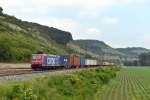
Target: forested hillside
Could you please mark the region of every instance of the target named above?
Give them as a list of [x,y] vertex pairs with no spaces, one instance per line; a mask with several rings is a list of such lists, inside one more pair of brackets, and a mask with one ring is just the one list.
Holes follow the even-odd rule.
[[150,50],[148,49],[143,48],[139,47],[132,47],[128,48],[120,48],[116,49],[120,52],[123,53],[128,56],[131,57],[137,57],[141,54],[143,53],[147,53],[150,52]]
[[55,28],[39,25],[39,24],[22,21],[12,16],[11,16],[4,14],[3,15],[3,10],[4,9],[0,8],[0,61],[3,62],[26,62],[30,61],[31,55],[31,54],[36,52],[37,51],[41,51],[50,53],[55,54],[66,54],[71,53],[74,51],[66,47],[66,44],[70,41],[72,41],[72,37],[71,33],[60,30]]
[[74,43],[78,45],[82,48],[88,51],[90,51],[96,54],[100,55],[104,54],[121,55],[121,53],[116,50],[103,42],[104,41],[92,40],[75,40]]

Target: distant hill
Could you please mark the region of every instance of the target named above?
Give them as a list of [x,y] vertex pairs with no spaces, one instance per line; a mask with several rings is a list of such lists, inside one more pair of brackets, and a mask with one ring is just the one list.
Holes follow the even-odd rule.
[[102,41],[94,40],[74,40],[74,43],[78,45],[82,48],[86,50],[94,53],[98,55],[108,54],[113,55],[121,55],[123,54],[117,51],[117,50],[106,44]]
[[143,53],[147,53],[150,52],[150,50],[148,49],[143,48],[139,47],[123,48],[113,48],[102,41],[94,40],[74,40],[74,44],[78,45],[82,48],[86,50],[94,53],[99,55],[104,54],[114,55],[124,57],[137,57],[141,54]]
[[110,62],[120,64],[127,64],[132,65],[133,63],[133,65],[137,64],[136,61],[138,61],[140,53],[141,54],[150,52],[150,50],[143,48],[139,47],[125,48],[113,48],[110,46],[106,44],[102,41],[94,40],[74,40],[74,44],[79,46],[78,48],[80,47],[81,49],[80,50],[84,49],[85,50],[86,50],[88,54],[93,54],[94,56],[97,55],[96,57],[100,57],[100,58],[108,60]]
[[147,53],[150,52],[150,50],[148,49],[143,48],[139,47],[131,47],[129,48],[119,48],[115,49],[118,50],[118,51],[125,54],[126,56],[131,57],[137,57],[141,54],[143,53]]

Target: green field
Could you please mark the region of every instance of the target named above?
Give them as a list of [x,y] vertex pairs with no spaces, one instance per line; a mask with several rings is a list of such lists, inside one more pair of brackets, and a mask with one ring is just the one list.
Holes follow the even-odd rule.
[[146,67],[134,67],[130,68],[124,68],[119,72],[118,73],[116,79],[112,80],[109,84],[110,85],[106,85],[103,89],[103,93],[99,96],[100,100],[150,100],[150,68]]

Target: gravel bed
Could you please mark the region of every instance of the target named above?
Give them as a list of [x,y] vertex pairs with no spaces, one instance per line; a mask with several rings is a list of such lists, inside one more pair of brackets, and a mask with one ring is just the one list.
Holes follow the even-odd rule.
[[77,71],[85,70],[92,69],[96,69],[94,68],[85,68],[87,69],[83,68],[79,68],[81,69],[72,69],[64,70],[54,71],[56,70],[52,71],[42,72],[38,72],[30,74],[15,75],[8,76],[4,76],[0,77],[0,81],[4,82],[8,82],[16,80],[28,80],[41,77],[45,77],[49,75],[56,75],[61,74],[65,74]]
[[11,63],[0,63],[0,69],[3,68],[31,68],[31,64],[26,63],[18,64],[13,63],[15,64]]

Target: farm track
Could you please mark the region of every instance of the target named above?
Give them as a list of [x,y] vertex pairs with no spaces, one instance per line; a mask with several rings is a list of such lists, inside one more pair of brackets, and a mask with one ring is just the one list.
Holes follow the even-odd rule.
[[[103,91],[104,94],[101,96],[100,100],[150,100],[150,73],[149,75],[150,71],[150,68],[124,68],[119,72],[118,73],[115,79],[113,79]],[[146,71],[144,70],[147,69]]]

